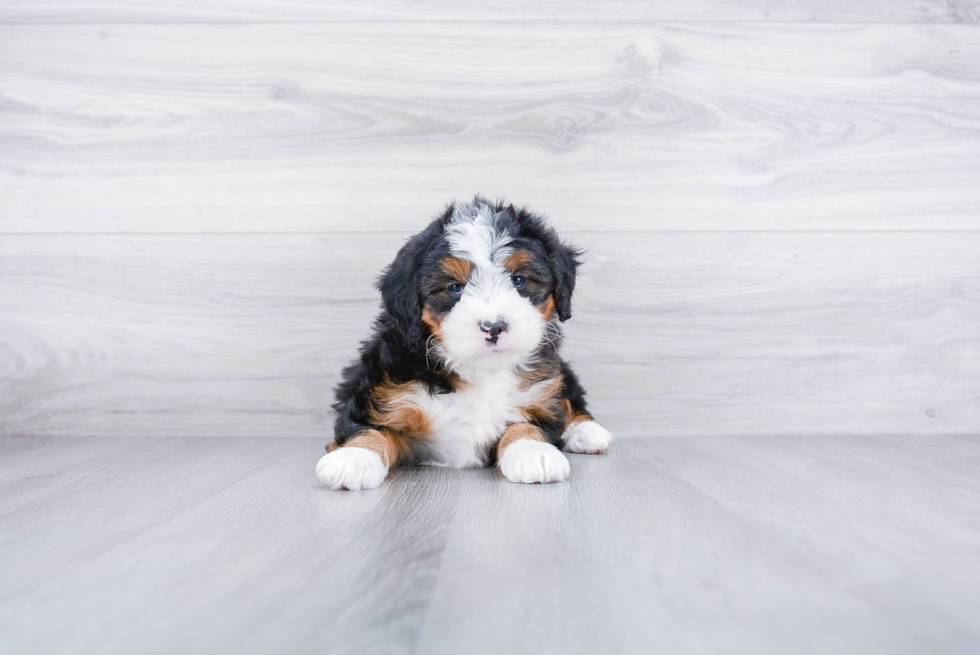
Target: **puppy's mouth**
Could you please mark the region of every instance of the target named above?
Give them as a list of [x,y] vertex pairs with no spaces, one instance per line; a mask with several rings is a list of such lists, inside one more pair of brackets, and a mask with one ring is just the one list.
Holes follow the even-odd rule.
[[496,354],[497,353],[502,353],[508,350],[506,341],[501,339],[499,336],[487,336],[484,338],[485,352]]
[[494,339],[492,342],[488,339],[486,342],[487,352],[492,353],[501,353],[505,350]]

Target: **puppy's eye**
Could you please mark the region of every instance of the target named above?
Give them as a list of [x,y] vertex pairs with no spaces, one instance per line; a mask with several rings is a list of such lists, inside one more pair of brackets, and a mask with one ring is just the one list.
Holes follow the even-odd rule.
[[519,289],[525,286],[527,279],[523,276],[517,275],[512,277],[512,282],[515,288]]
[[457,282],[455,282],[450,284],[447,288],[450,294],[457,295],[461,295],[465,286]]

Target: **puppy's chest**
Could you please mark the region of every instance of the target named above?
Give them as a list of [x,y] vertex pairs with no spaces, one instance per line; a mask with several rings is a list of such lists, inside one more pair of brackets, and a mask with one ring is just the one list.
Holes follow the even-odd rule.
[[488,449],[498,440],[509,425],[526,420],[522,410],[534,396],[536,389],[523,389],[517,376],[512,374],[501,374],[475,380],[462,389],[453,393],[427,396],[426,411],[431,421],[430,450],[430,461],[426,463],[458,468],[484,465]]

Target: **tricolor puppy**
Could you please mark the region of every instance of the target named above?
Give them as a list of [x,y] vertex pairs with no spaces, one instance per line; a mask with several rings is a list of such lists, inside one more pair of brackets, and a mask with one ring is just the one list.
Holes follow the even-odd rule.
[[524,483],[549,483],[567,479],[570,465],[561,451],[599,454],[611,444],[611,435],[586,412],[585,394],[570,366],[557,355],[562,337],[559,322],[569,318],[579,252],[561,242],[553,230],[532,213],[477,197],[471,204],[455,204],[404,245],[378,282],[384,308],[375,323],[373,336],[362,345],[359,359],[343,371],[343,380],[337,389],[335,440],[316,467],[317,476],[330,488],[355,490],[379,487],[392,465],[423,464],[461,468],[497,464],[506,479]]

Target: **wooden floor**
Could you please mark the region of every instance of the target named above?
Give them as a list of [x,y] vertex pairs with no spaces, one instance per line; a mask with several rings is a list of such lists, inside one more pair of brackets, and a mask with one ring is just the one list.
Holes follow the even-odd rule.
[[568,483],[533,487],[507,483],[496,471],[413,468],[397,471],[377,492],[334,492],[321,488],[312,474],[323,440],[282,439],[7,438],[0,440],[0,652],[7,653],[613,653],[978,653],[980,644],[980,437],[898,435],[890,437],[764,437],[623,439],[605,456],[571,456],[572,476]]

